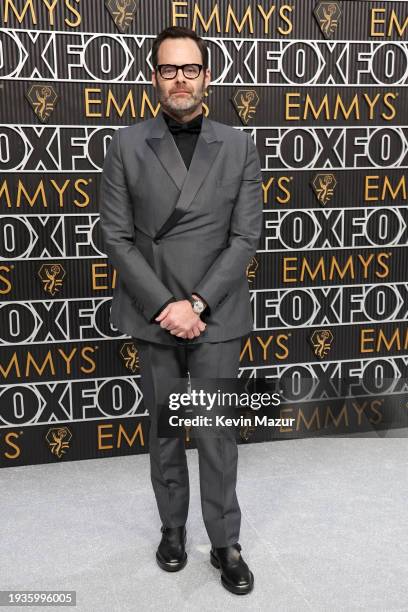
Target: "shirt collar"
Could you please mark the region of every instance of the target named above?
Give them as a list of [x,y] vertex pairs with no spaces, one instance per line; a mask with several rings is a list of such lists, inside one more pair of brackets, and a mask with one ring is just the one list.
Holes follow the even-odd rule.
[[202,124],[203,114],[202,112],[190,121],[186,123],[184,122],[180,122],[174,119],[164,111],[161,112],[170,130],[174,127],[179,128],[181,127],[187,130],[191,127],[201,128]]

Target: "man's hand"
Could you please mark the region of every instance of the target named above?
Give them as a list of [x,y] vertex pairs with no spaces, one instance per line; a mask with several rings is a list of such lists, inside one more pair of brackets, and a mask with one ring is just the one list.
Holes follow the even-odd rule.
[[160,326],[168,331],[173,335],[184,338],[192,339],[199,336],[201,332],[205,330],[206,324],[200,318],[200,316],[193,311],[191,304],[188,300],[178,300],[167,305],[158,316],[154,319],[160,322]]

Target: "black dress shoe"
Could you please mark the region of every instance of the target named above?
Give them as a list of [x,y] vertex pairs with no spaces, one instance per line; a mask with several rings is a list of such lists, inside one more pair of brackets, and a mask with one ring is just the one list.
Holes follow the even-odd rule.
[[254,576],[241,556],[240,552],[242,547],[237,543],[233,545],[221,548],[216,548],[212,546],[210,554],[210,561],[214,567],[221,569],[221,581],[224,587],[231,592],[237,594],[246,594],[253,590],[254,582]]
[[163,535],[156,553],[157,564],[164,570],[171,572],[179,571],[187,564],[187,553],[185,552],[186,532],[185,526],[182,526],[174,528],[164,527],[162,525],[161,530]]

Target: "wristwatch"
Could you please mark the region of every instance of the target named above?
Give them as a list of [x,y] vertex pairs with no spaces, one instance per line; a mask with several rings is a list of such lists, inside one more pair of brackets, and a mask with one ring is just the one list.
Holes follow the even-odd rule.
[[196,314],[201,314],[205,309],[205,305],[202,300],[201,300],[197,298],[189,298],[189,300],[192,306],[193,310]]

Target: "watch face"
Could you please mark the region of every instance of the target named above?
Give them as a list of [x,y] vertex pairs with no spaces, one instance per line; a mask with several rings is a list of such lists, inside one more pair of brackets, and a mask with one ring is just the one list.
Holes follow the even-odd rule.
[[197,314],[200,314],[204,309],[204,305],[202,301],[198,300],[194,300],[193,309]]

